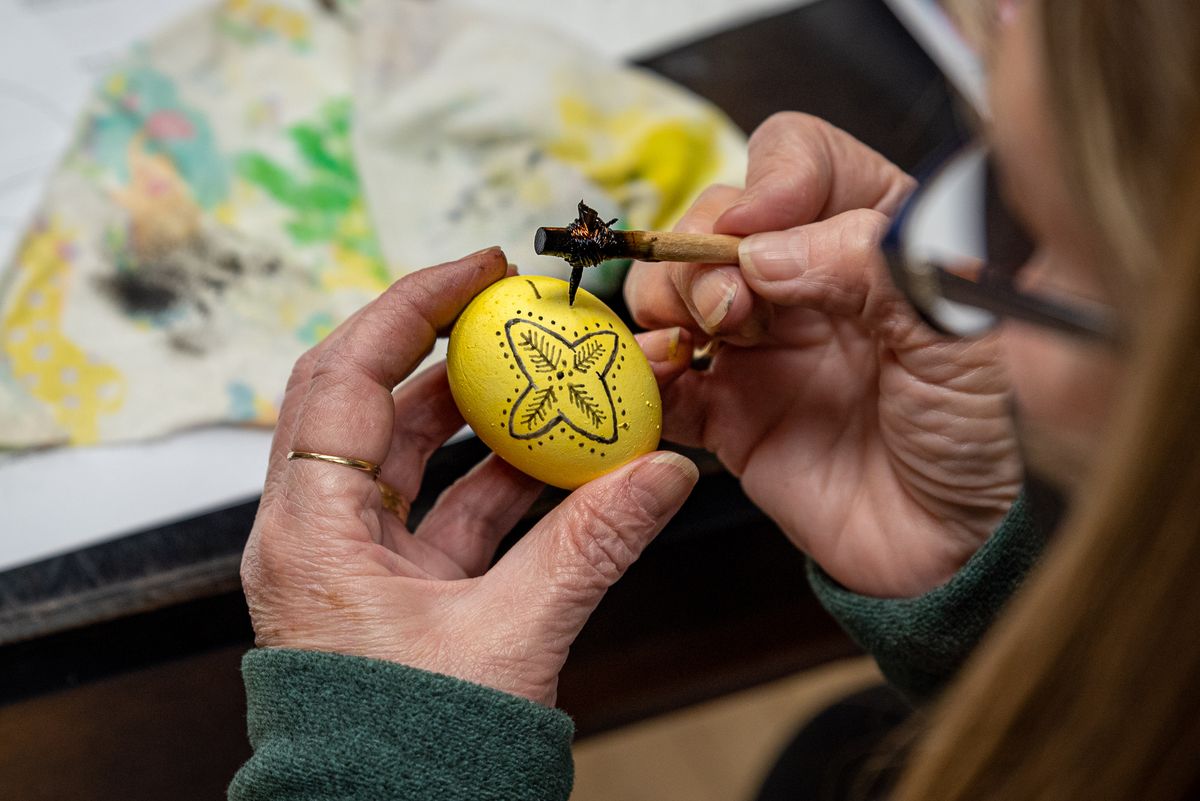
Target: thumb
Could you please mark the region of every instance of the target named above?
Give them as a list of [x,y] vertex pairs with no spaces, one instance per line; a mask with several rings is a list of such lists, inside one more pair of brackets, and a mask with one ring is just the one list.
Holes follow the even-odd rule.
[[872,323],[907,306],[888,275],[880,245],[890,222],[884,214],[870,209],[855,209],[825,220],[785,230],[745,236],[739,250],[741,274],[754,293],[774,304],[782,306],[802,306],[838,316],[856,316]]
[[505,586],[504,594],[527,612],[536,610],[535,631],[525,633],[549,651],[569,646],[609,587],[620,578],[683,503],[698,479],[698,469],[688,458],[666,451],[650,454],[580,487],[544,518],[503,557],[484,578]]

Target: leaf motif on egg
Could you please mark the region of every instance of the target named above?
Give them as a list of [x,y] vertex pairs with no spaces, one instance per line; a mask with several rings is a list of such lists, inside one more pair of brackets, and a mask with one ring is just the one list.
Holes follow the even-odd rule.
[[619,338],[615,331],[598,331],[570,341],[553,331],[530,320],[511,319],[505,325],[509,346],[527,383],[509,414],[508,433],[516,439],[536,439],[563,423],[588,439],[603,443],[614,443],[617,438],[616,410],[605,378],[617,357]]

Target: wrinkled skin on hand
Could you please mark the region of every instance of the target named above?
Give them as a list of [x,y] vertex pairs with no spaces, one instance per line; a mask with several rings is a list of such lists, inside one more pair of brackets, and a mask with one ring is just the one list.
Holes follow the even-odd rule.
[[[634,264],[626,284],[626,298],[637,322],[650,328],[679,327],[677,352],[659,372],[664,376],[664,438],[713,451],[741,479],[747,494],[835,579],[852,590],[881,597],[914,597],[946,581],[990,535],[1020,490],[1021,470],[1008,401],[1010,388],[994,336],[970,342],[945,339],[923,325],[890,282],[879,246],[891,216],[915,184],[910,177],[852,137],[815,118],[791,113],[772,116],[752,136],[746,189],[710,186],[678,225],[676,230],[744,235],[739,265]],[[712,338],[722,341],[708,370],[685,370],[691,345]]]
[[327,462],[285,459],[289,449],[359,458],[382,466],[381,479],[397,491],[403,509],[417,495],[427,457],[464,424],[450,395],[444,364],[436,365],[395,390],[475,294],[507,273],[506,259],[496,248],[405,277],[298,361],[285,392],[260,509],[243,557],[242,578],[259,646],[321,650],[388,660],[465,679],[549,705],[555,702],[558,676],[570,646],[597,603],[680,506],[698,478],[694,464],[673,453],[652,453],[576,490],[492,566],[495,548],[543,489],[540,484],[491,455],[446,491],[416,529],[383,505],[380,491],[370,474]]

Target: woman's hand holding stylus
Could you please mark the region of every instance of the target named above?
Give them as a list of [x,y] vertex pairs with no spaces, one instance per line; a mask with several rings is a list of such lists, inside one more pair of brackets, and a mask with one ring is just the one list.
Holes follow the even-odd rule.
[[[766,121],[752,137],[746,189],[711,186],[679,223],[679,230],[744,236],[739,265],[634,264],[625,293],[636,321],[649,328],[679,327],[683,333],[653,335],[647,349],[664,384],[664,437],[713,451],[741,480],[749,496],[777,521],[792,540],[846,587],[875,596],[914,596],[945,582],[978,548],[1002,518],[1020,488],[1021,470],[1008,405],[1009,383],[998,362],[996,337],[966,343],[942,338],[922,324],[890,282],[878,247],[891,215],[915,184],[904,172],[844,132],[806,115],[780,114]],[[692,345],[714,338],[722,341],[707,371],[687,369]],[[675,336],[682,346],[670,349],[657,342]]]

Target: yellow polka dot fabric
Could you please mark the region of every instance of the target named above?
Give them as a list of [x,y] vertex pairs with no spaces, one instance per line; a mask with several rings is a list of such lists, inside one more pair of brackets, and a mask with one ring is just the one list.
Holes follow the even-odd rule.
[[125,394],[125,381],[118,369],[85,349],[62,330],[63,310],[73,277],[70,260],[73,246],[70,233],[51,223],[32,230],[15,259],[15,284],[0,329],[4,351],[10,363],[10,374],[28,394],[47,407],[72,444],[89,444],[99,441],[101,420],[121,407]]

